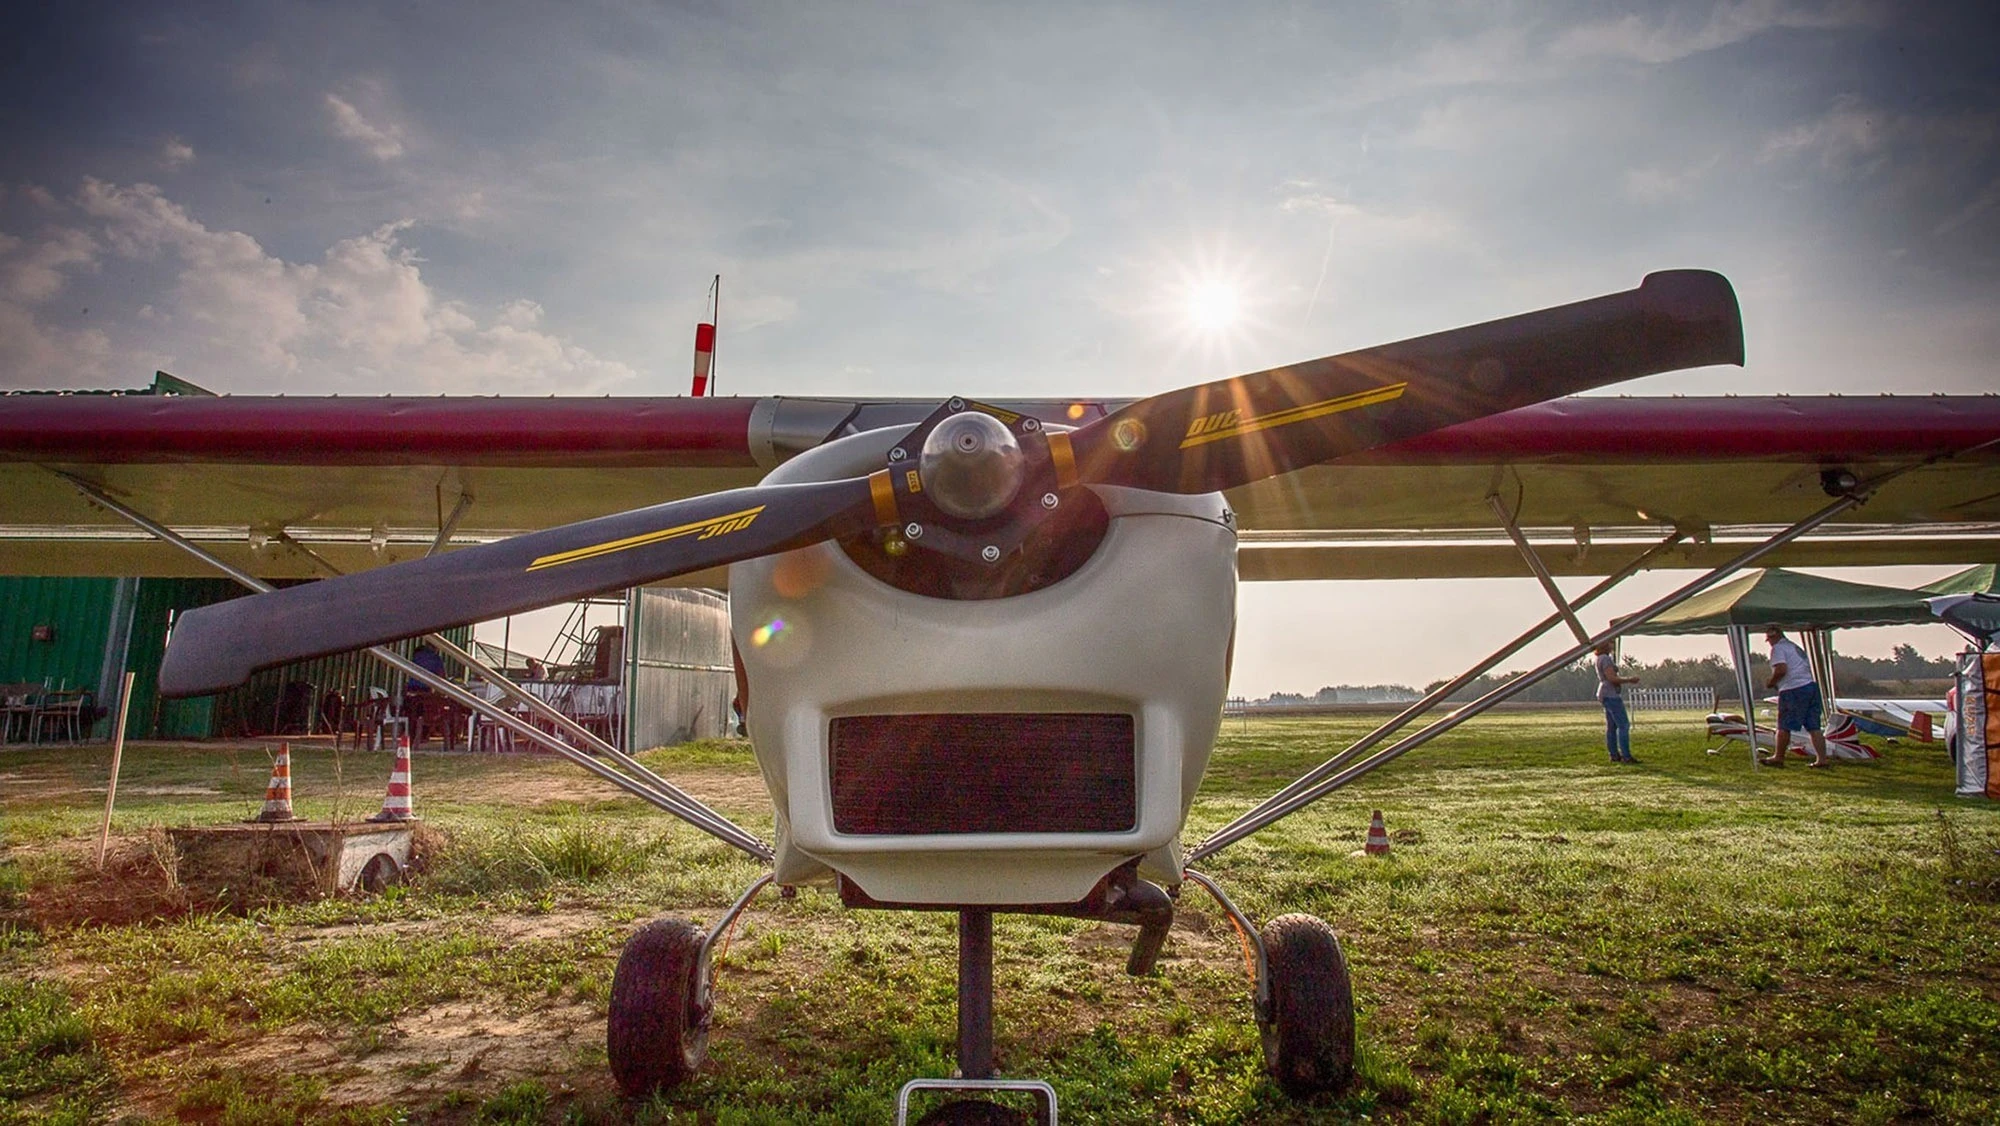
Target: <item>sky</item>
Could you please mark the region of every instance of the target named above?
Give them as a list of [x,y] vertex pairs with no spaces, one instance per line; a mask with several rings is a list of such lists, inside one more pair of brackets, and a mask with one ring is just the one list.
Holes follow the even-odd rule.
[[[1985,392],[2000,388],[2000,36],[1987,3],[1758,0],[1678,3],[685,4],[15,4],[0,23],[0,388],[142,386],[156,368],[233,393],[681,394],[711,277],[723,275],[717,390],[727,394],[1128,397],[1632,287],[1649,270],[1703,266],[1729,275],[1743,303],[1750,365],[1651,377],[1615,389],[1631,394]],[[1445,677],[1547,611],[1528,580],[1245,586],[1236,692]],[[1585,619],[1640,605],[1658,591],[1638,583]],[[1914,643],[1940,654],[1954,636],[1935,626]],[[1886,652],[1894,631],[1868,631],[1853,644]]]

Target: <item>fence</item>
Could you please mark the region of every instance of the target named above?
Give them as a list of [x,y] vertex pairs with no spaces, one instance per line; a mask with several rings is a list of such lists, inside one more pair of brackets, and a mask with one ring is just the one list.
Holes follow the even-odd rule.
[[1627,698],[1631,711],[1681,710],[1715,711],[1716,690],[1711,686],[1699,687],[1640,688],[1631,690]]

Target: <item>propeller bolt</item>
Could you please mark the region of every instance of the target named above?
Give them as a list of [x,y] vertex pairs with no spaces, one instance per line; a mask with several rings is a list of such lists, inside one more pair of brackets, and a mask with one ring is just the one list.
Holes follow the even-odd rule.
[[997,562],[1001,555],[1001,551],[996,545],[987,545],[982,548],[981,555],[982,559],[989,564]]
[[906,525],[904,529],[905,538],[912,540],[920,539],[923,534],[923,527],[920,523],[912,522]]
[[889,452],[889,460],[892,462],[899,462],[905,460],[908,455],[907,451],[903,448],[899,446],[892,448]]
[[1059,503],[1059,499],[1055,493],[1051,492],[1043,495],[1041,499],[1042,506],[1046,509],[1053,509],[1057,507]]
[[955,412],[963,410],[966,407],[963,399],[957,397],[953,397],[947,403],[948,409]]
[[1041,430],[1041,425],[1040,420],[1032,416],[1025,416],[1022,420],[1021,424],[1022,428],[1025,432],[1031,433]]

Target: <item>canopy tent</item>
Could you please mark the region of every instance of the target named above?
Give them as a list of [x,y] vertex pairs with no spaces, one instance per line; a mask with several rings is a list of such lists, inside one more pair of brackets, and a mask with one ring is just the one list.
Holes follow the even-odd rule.
[[1919,591],[1937,595],[1972,594],[1979,593],[2000,594],[2000,566],[1990,563],[1978,565],[1917,588]]
[[1745,574],[1693,598],[1629,632],[1634,635],[1675,635],[1721,632],[1727,633],[1737,685],[1753,735],[1749,742],[1755,756],[1754,715],[1755,691],[1750,674],[1750,636],[1770,626],[1798,631],[1823,693],[1823,707],[1830,719],[1836,697],[1829,631],[1835,628],[1924,623],[1936,621],[1921,592],[1827,578],[1776,568]]
[[1958,593],[1929,598],[1928,604],[1936,616],[1964,633],[1982,652],[2000,642],[2000,596],[1977,593]]
[[1935,621],[1920,592],[1827,578],[1777,568],[1749,572],[1690,599],[1631,631],[1632,635],[1672,635],[1719,632],[1734,626],[1757,630],[1771,625],[1802,631],[1882,625],[1921,624]]

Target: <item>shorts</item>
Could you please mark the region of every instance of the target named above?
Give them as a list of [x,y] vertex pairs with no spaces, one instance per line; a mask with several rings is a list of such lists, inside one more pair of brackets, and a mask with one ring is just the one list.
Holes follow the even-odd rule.
[[1822,699],[1819,685],[1815,682],[1781,691],[1778,697],[1778,726],[1780,730],[1791,731],[1803,730],[1816,732],[1821,730],[1821,707]]

